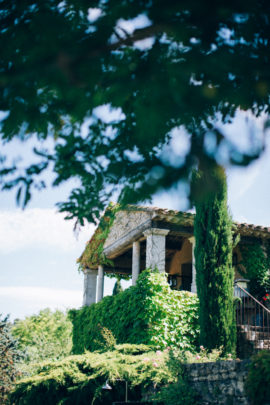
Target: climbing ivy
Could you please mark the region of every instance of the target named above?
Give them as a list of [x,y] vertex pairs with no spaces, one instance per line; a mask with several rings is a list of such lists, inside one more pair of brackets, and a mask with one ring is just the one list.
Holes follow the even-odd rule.
[[[130,279],[130,275],[121,274],[114,272],[114,262],[106,257],[104,253],[104,244],[108,236],[115,219],[117,212],[124,208],[124,207],[119,204],[110,203],[101,219],[97,229],[92,237],[88,243],[87,243],[84,251],[77,261],[79,264],[79,270],[82,271],[87,268],[96,268],[100,265],[105,265],[112,268],[110,272],[106,272],[106,276],[110,278],[125,279],[127,280]],[[125,209],[129,209],[126,206]]]
[[241,275],[249,280],[249,289],[250,293],[260,300],[266,293],[270,291],[270,277],[269,273],[270,265],[270,244],[268,240],[263,246],[261,241],[257,240],[253,240],[249,245],[240,245],[240,251],[242,256],[242,260],[238,266],[238,270]]
[[73,353],[83,353],[85,349],[93,351],[99,349],[101,340],[100,326],[111,330],[116,339],[117,343],[129,343],[153,345],[160,349],[171,346],[187,350],[194,350],[198,342],[198,300],[195,294],[189,292],[171,290],[164,275],[157,271],[145,270],[140,275],[135,286],[130,287],[117,295],[104,297],[102,301],[96,304],[77,310],[70,311],[70,315],[73,325]]
[[96,267],[99,265],[109,265],[113,266],[113,262],[105,257],[103,250],[104,244],[107,238],[114,221],[116,213],[120,210],[120,205],[116,204],[110,203],[106,210],[104,215],[101,219],[98,227],[95,232],[93,236],[87,244],[85,250],[77,261],[79,264],[79,269],[83,270],[86,268]]

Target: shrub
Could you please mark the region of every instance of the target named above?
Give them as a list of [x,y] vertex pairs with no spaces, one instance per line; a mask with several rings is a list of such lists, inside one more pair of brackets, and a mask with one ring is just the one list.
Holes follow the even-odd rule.
[[160,349],[170,346],[193,351],[197,343],[199,331],[198,326],[198,301],[196,295],[188,292],[171,290],[164,275],[157,271],[145,270],[139,276],[136,285],[114,296],[104,297],[101,302],[78,310],[71,310],[69,314],[73,324],[73,354],[83,353],[85,349],[90,351],[101,350],[104,343],[101,339],[101,335],[99,326],[108,328],[114,335],[118,343],[128,343],[152,345]]
[[72,340],[71,335],[72,329],[72,325],[66,314],[58,310],[54,311],[54,312],[49,309],[45,309],[40,311],[37,315],[28,316],[23,320],[16,320],[11,330],[12,334],[18,341],[18,347],[25,352],[25,357],[20,365],[20,370],[24,373],[28,374],[35,371],[35,367],[32,363],[37,363],[46,360],[59,360],[70,354],[72,345]]
[[250,369],[247,378],[245,386],[247,394],[251,401],[252,405],[263,405],[270,402],[270,351],[261,351],[260,353],[252,357]]
[[[118,345],[114,350],[103,353],[92,353],[88,352],[82,355],[74,355],[57,362],[44,362],[40,364],[36,375],[19,381],[10,397],[10,402],[15,405],[30,404],[48,405],[79,404],[110,405],[114,401],[124,399],[124,387],[123,380],[128,382],[128,396],[129,400],[141,399],[143,392],[149,387],[157,387],[177,380],[175,369],[170,367],[170,360],[173,356],[168,350],[155,352],[147,346],[139,345]],[[110,392],[101,389],[107,379],[113,388]],[[178,360],[178,370],[182,366]]]
[[18,345],[16,341],[11,334],[11,325],[8,320],[8,316],[2,319],[0,314],[0,404],[6,404],[7,399],[7,395],[14,385],[15,381],[19,374],[16,364],[22,355],[18,349]]
[[266,247],[262,245],[260,241],[253,240],[252,244],[246,245],[240,245],[242,257],[242,261],[239,265],[243,265],[245,270],[243,271],[242,267],[238,265],[238,270],[243,277],[249,279],[249,289],[250,293],[260,300],[266,293],[270,291],[270,279],[269,275],[270,261],[270,252],[269,243],[265,242]]

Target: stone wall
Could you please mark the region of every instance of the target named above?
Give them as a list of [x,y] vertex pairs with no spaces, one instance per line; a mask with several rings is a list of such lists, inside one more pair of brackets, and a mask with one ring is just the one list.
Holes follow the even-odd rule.
[[104,245],[105,250],[110,245],[119,240],[133,230],[144,223],[151,220],[153,213],[146,211],[138,211],[132,210],[126,211],[120,210],[122,211],[117,212],[114,221]]
[[194,363],[185,365],[188,381],[192,387],[198,392],[201,398],[201,404],[204,405],[216,404],[221,405],[248,405],[249,403],[244,391],[244,382],[248,372],[248,367],[249,363],[247,359],[242,361],[221,361],[210,363]]

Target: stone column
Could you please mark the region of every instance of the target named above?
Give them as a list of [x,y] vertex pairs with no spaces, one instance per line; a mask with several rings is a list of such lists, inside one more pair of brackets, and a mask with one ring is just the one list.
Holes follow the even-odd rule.
[[195,246],[195,240],[194,236],[190,238],[189,237],[189,241],[192,245],[192,277],[191,292],[196,293],[197,293],[196,276],[195,258],[194,252]]
[[150,268],[154,269],[156,266],[160,272],[165,272],[165,262],[166,248],[165,246],[166,236],[170,231],[166,229],[150,228],[143,233],[146,237],[146,268]]
[[101,301],[103,297],[104,283],[104,269],[102,265],[99,265],[98,268],[97,286],[97,302],[99,302]]
[[139,275],[140,269],[140,243],[139,241],[135,241],[134,243],[133,241],[132,260],[132,285],[134,286],[136,283],[137,279]]
[[90,269],[86,269],[85,271],[84,269],[84,285],[83,302],[83,306],[88,306],[94,303],[96,303],[96,294],[97,274],[97,270]]

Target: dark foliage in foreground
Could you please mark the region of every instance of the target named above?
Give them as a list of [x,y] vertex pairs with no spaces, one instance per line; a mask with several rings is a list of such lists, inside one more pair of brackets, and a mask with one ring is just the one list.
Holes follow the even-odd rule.
[[[245,165],[260,155],[265,143],[252,134],[245,134],[249,147],[245,153],[227,138],[222,131],[220,124],[230,122],[238,109],[251,110],[257,115],[269,111],[269,93],[270,85],[269,68],[270,4],[268,0],[204,1],[141,1],[125,0],[91,1],[91,10],[86,0],[14,1],[1,0],[0,29],[0,110],[5,112],[0,129],[3,142],[18,138],[25,141],[31,137],[36,138],[33,158],[28,168],[18,160],[5,160],[3,148],[0,157],[0,179],[3,189],[16,188],[18,201],[23,205],[28,203],[33,189],[46,187],[45,169],[51,168],[54,173],[54,187],[70,179],[77,180],[68,200],[60,204],[60,209],[83,225],[84,220],[95,221],[110,199],[120,192],[120,202],[131,203],[148,199],[158,190],[169,189],[183,181],[189,183],[191,170],[201,161]],[[104,105],[113,113],[108,117],[101,113]],[[122,22],[131,20],[134,24],[131,30]],[[41,142],[50,138],[50,144]],[[180,148],[175,148],[172,138]]]

